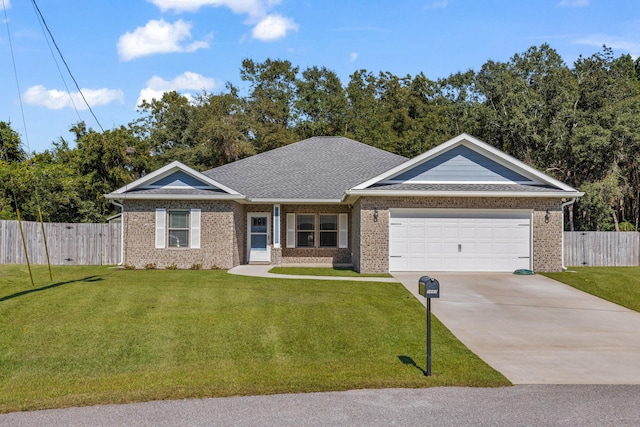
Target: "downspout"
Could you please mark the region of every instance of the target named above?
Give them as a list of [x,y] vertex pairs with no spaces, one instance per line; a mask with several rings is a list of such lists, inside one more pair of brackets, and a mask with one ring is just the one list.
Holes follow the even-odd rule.
[[565,259],[564,238],[564,217],[565,207],[573,204],[578,199],[574,197],[570,200],[566,202],[562,203],[561,207],[562,215],[562,270],[566,272],[567,268],[565,265]]
[[116,265],[121,266],[123,265],[124,253],[124,220],[125,222],[124,213],[124,205],[117,202],[111,199],[108,201],[114,205],[118,207],[120,207],[121,211],[121,239],[120,258],[120,262]]

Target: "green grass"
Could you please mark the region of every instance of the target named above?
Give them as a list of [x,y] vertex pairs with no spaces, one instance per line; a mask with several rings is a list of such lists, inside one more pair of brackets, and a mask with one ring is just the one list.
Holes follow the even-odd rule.
[[568,272],[556,273],[542,273],[546,276],[588,293],[636,311],[640,312],[640,267],[570,267]]
[[325,276],[356,277],[383,277],[388,278],[392,277],[389,273],[373,274],[361,274],[351,269],[330,267],[321,268],[311,267],[275,267],[269,270],[270,273],[279,274],[299,275],[318,276]]
[[117,270],[104,267],[54,267],[54,283],[49,282],[45,267],[34,268],[36,287],[32,289],[24,266],[0,266],[0,412],[153,400],[396,387],[467,386],[502,386],[510,383],[461,344],[435,319],[433,323],[433,376],[425,378],[425,308],[398,283],[385,283],[253,278],[230,275],[222,271],[143,271]]

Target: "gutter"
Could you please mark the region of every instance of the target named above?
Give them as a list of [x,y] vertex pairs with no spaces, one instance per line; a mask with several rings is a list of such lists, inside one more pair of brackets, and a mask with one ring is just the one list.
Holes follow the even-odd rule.
[[104,196],[104,197],[110,200],[121,199],[125,197],[129,200],[237,200],[239,201],[246,200],[246,196],[229,194],[219,195],[203,195],[173,194],[121,194],[111,193]]
[[124,223],[125,219],[124,214],[124,205],[115,201],[116,200],[110,199],[109,198],[109,202],[114,205],[118,207],[120,207],[121,211],[121,239],[120,258],[120,262],[116,265],[121,266],[123,265],[124,253]]
[[386,197],[393,196],[436,197],[489,197],[504,198],[508,197],[529,198],[553,198],[560,197],[564,198],[569,197],[579,198],[585,193],[575,192],[568,193],[565,191],[541,192],[506,192],[484,191],[448,191],[400,190],[396,191],[378,190],[347,190],[344,195],[351,196],[373,196]]
[[575,203],[577,199],[577,197],[573,197],[572,199],[566,202],[562,203],[561,207],[562,217],[562,227],[563,225],[562,234],[562,265],[561,267],[563,271],[567,271],[567,267],[565,265],[565,259],[564,238],[564,215],[565,207],[571,205]]

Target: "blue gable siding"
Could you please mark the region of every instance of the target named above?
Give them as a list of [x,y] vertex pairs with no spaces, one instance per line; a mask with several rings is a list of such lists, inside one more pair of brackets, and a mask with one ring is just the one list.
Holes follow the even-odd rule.
[[205,187],[211,187],[210,185],[203,182],[181,171],[177,171],[171,174],[152,183],[151,186],[156,187],[172,187],[191,188],[207,186]]
[[388,181],[417,182],[494,182],[498,183],[511,182],[531,182],[531,180],[463,145],[460,145],[444,153],[407,171],[389,179]]

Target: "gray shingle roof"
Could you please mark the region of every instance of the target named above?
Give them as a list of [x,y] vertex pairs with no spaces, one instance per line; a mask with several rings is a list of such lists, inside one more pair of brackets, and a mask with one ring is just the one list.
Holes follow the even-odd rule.
[[206,176],[251,198],[280,199],[330,199],[337,200],[342,198],[345,191],[394,167],[405,162],[407,158],[343,137],[314,137],[203,172]]

